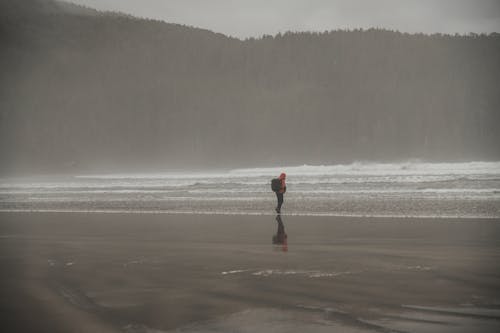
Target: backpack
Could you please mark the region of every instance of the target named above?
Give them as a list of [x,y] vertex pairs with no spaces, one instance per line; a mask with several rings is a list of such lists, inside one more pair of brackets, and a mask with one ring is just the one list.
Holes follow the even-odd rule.
[[279,178],[275,178],[271,180],[271,187],[272,191],[277,192],[281,190],[282,184],[281,180]]

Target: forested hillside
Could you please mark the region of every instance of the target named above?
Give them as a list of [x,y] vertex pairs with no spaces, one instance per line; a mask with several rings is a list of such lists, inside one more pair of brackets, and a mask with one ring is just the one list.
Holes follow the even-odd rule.
[[1,172],[57,172],[157,170],[180,168],[228,167],[291,164],[343,163],[358,160],[392,161],[413,158],[436,161],[457,160],[491,160],[500,158],[500,34],[459,36],[406,34],[383,30],[336,31],[321,33],[290,33],[242,41],[200,29],[93,10],[49,0],[0,0],[0,140]]

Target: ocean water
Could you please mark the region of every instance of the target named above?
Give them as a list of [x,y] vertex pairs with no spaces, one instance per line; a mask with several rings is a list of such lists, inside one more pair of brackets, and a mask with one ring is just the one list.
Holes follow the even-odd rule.
[[269,168],[254,168],[204,172],[187,172],[144,174],[113,174],[12,178],[0,178],[0,211],[32,211],[121,212],[228,214],[274,214],[276,199],[270,188],[270,180],[283,172],[287,173],[287,189],[282,213],[293,215],[429,217],[500,218],[500,162],[436,163],[409,163],[355,163],[346,165],[314,166],[310,165]]

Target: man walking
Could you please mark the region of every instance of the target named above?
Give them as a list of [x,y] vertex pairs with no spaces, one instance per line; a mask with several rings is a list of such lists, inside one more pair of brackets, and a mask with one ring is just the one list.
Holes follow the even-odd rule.
[[279,179],[279,188],[276,187],[275,194],[276,192],[277,200],[277,204],[276,211],[279,215],[281,212],[281,207],[283,203],[283,198],[287,188],[286,189],[286,185],[285,178],[286,180],[286,175],[285,173],[281,173],[281,174],[278,179]]

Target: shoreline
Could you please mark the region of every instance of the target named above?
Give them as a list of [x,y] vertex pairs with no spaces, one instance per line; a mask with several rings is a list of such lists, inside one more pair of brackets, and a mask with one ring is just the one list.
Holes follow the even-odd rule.
[[85,210],[37,209],[29,210],[21,209],[19,210],[11,209],[0,210],[0,214],[21,214],[26,213],[30,214],[45,213],[74,214],[134,214],[138,215],[142,214],[155,215],[193,215],[208,216],[212,215],[221,216],[274,216],[279,215],[289,217],[320,217],[343,218],[355,218],[378,219],[442,219],[447,220],[451,219],[464,220],[500,220],[500,216],[467,216],[443,215],[439,216],[427,215],[384,215],[380,214],[376,215],[350,214],[316,213],[283,213],[279,214],[273,213],[249,212],[237,212],[231,211],[227,212],[215,211],[208,211],[204,212],[198,211],[194,212],[184,211],[171,211],[149,210],[113,210],[109,209],[103,210]]

